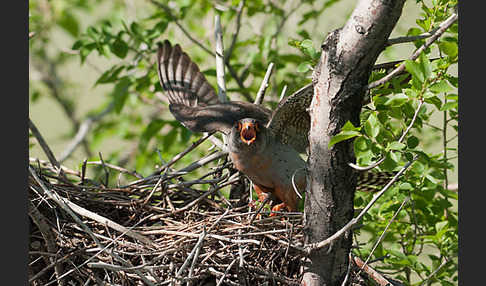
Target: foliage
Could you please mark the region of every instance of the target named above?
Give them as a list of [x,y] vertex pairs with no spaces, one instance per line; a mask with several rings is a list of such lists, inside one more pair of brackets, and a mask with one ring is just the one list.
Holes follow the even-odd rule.
[[[89,160],[97,160],[98,148],[114,138],[121,143],[104,156],[104,160],[133,169],[142,174],[149,174],[154,168],[189,146],[201,134],[193,134],[169,116],[166,104],[156,96],[163,91],[158,81],[154,59],[158,42],[166,38],[181,45],[201,67],[210,82],[215,83],[212,24],[215,13],[220,13],[223,24],[227,66],[226,82],[231,99],[253,100],[269,63],[274,62],[275,70],[264,103],[275,108],[282,89],[288,85],[287,95],[310,82],[309,75],[320,56],[319,44],[327,31],[312,29],[337,1],[246,1],[241,16],[241,31],[233,44],[233,36],[237,28],[239,0],[214,2],[190,0],[137,2],[136,20],[126,20],[127,1],[104,2],[96,0],[57,1],[29,0],[29,31],[37,33],[29,40],[31,60],[41,77],[30,79],[30,105],[34,108],[39,97],[53,95],[72,123],[72,131],[66,137],[72,137],[83,120],[108,109],[107,115],[98,120],[82,145]],[[456,23],[416,60],[405,62],[407,74],[398,77],[370,91],[370,103],[363,108],[360,126],[345,125],[341,133],[335,136],[329,146],[353,137],[357,165],[367,166],[383,157],[385,161],[376,168],[382,171],[397,171],[416,155],[420,156],[401,180],[388,191],[363,219],[363,227],[356,231],[356,242],[361,246],[353,251],[359,256],[382,260],[372,266],[409,284],[415,284],[425,280],[443,285],[457,285],[457,193],[447,189],[450,174],[454,168],[451,159],[457,156],[457,146],[451,145],[458,132],[458,79],[452,70],[458,61],[458,29]],[[103,57],[110,62],[101,68],[93,89],[103,86],[110,87],[99,107],[82,115],[78,114],[77,99],[66,95],[76,84],[76,80],[62,74],[61,69],[70,62],[83,66]],[[412,36],[433,30],[451,14],[458,1],[452,0],[415,1],[422,12],[413,27],[409,27],[407,35]],[[388,228],[383,242],[371,253],[374,244],[406,198],[410,199]],[[57,48],[51,34],[60,31],[69,39],[68,51]],[[363,208],[374,194],[356,192],[355,209]],[[372,73],[369,82],[382,78],[388,71],[378,70]],[[442,126],[435,126],[430,121],[437,113],[443,117]],[[202,144],[195,155],[203,156],[210,144]],[[195,158],[187,155],[180,164],[191,163]],[[295,11],[300,15],[294,23],[288,23]],[[431,145],[441,145],[440,152],[431,152]],[[424,38],[412,43],[418,48],[424,43]],[[96,13],[99,7],[105,7],[102,14]],[[404,139],[398,140],[410,125]],[[286,31],[292,31],[292,36],[285,35]],[[434,276],[428,276],[440,267]],[[131,151],[126,155],[127,145]]]

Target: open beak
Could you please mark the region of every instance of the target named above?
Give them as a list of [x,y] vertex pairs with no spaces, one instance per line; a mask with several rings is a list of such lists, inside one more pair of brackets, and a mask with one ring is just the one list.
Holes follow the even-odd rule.
[[256,139],[257,126],[253,123],[250,123],[246,122],[242,124],[240,131],[240,137],[242,141],[248,145],[252,144]]

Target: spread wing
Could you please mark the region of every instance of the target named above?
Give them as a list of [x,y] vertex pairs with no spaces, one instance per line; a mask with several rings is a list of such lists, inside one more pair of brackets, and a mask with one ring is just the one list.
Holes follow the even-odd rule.
[[203,106],[215,104],[219,102],[214,89],[208,82],[205,77],[200,71],[198,67],[189,57],[185,52],[183,52],[178,44],[173,47],[168,40],[164,40],[163,44],[159,44],[157,56],[158,69],[158,73],[161,84],[166,93],[171,104],[182,104],[188,106]]
[[273,113],[271,120],[267,126],[282,143],[290,145],[296,150],[301,153],[306,153],[309,145],[308,136],[310,128],[310,116],[307,110],[310,106],[313,94],[313,84],[308,84],[280,102],[279,104]]
[[207,132],[220,131],[227,134],[236,121],[246,117],[258,119],[264,122],[268,122],[272,111],[265,108],[254,104],[243,102],[231,102],[219,103],[215,90],[209,83],[200,71],[198,67],[180,47],[178,44],[173,47],[167,39],[158,48],[157,59],[159,80],[169,100],[169,109],[176,119],[182,123],[185,127],[195,132]]
[[194,132],[208,132],[219,131],[229,135],[230,130],[237,121],[244,118],[252,118],[257,119],[266,124],[269,120],[271,113],[269,109],[245,102],[234,101],[207,106],[199,106],[193,107],[180,104],[170,104],[169,108],[174,117],[187,128]]

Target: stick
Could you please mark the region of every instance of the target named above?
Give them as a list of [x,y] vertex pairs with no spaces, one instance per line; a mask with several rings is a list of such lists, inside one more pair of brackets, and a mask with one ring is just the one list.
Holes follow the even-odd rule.
[[216,42],[215,46],[216,68],[216,72],[218,91],[218,98],[220,102],[226,102],[227,100],[226,94],[225,73],[224,66],[225,68],[224,57],[223,43],[222,34],[222,29],[221,24],[220,17],[219,13],[216,13],[215,18],[215,42]]
[[29,128],[37,140],[44,152],[48,158],[51,164],[57,168],[57,173],[58,171],[60,175],[65,178],[65,177],[60,164],[56,159],[54,155],[44,139],[39,131],[35,125],[29,117]]
[[129,236],[142,242],[148,245],[153,245],[152,241],[144,236],[139,234],[124,227],[108,219],[90,211],[81,207],[65,198],[59,195],[55,192],[48,190],[44,184],[38,177],[33,169],[29,165],[29,170],[31,174],[37,182],[41,187],[45,194],[47,194],[49,198],[56,202],[58,205],[71,215],[76,222],[84,228],[85,228],[86,232],[90,234],[95,242],[100,243],[88,227],[77,217],[75,213],[87,217],[107,226],[120,232],[125,233]]
[[415,156],[411,161],[407,162],[402,168],[388,183],[382,190],[374,195],[372,200],[368,204],[360,213],[359,215],[351,220],[342,228],[334,234],[328,238],[324,240],[317,243],[313,243],[306,245],[305,249],[308,255],[313,251],[320,249],[330,244],[341,236],[353,227],[369,210],[380,197],[390,188],[392,184],[396,182],[398,179],[405,171],[419,156]]
[[205,133],[204,135],[195,142],[193,142],[191,146],[188,147],[183,151],[175,156],[168,162],[151,174],[153,175],[151,176],[159,174],[163,171],[167,169],[194,149],[201,144],[212,135],[215,133]]
[[358,257],[354,255],[353,259],[356,265],[361,268],[368,274],[370,278],[377,282],[380,286],[384,286],[393,285],[379,273],[375,270],[367,265],[365,265],[363,261]]
[[100,165],[118,171],[122,173],[129,174],[139,179],[141,179],[144,177],[135,171],[130,171],[124,168],[108,163],[100,161],[86,161],[86,165]]
[[268,87],[268,83],[270,76],[271,76],[274,64],[275,63],[271,62],[270,63],[267,68],[264,78],[260,86],[260,88],[258,92],[257,93],[256,98],[254,102],[254,104],[260,104],[263,102],[263,98],[265,94],[265,92]]
[[231,269],[238,259],[234,259],[228,266],[225,271],[216,285],[216,286],[220,286],[222,283],[224,279],[228,273],[230,269]]
[[[197,249],[200,249],[202,246],[202,244],[207,233],[205,228],[203,225],[203,230],[199,236],[198,240],[196,244],[189,255],[188,256],[181,267],[176,274],[176,277],[180,277],[182,273],[189,264],[189,263],[195,254]],[[189,277],[191,276],[190,274]]]
[[[359,166],[353,163],[348,163],[348,165],[356,170],[361,171],[367,171],[372,169],[376,167],[382,163],[387,158],[384,156],[376,162],[368,166]],[[401,143],[405,137],[406,135],[410,130],[416,120],[418,114],[422,105],[423,105],[424,101],[425,100],[421,99],[412,119],[411,123],[408,126],[405,131],[399,139],[398,142]]]
[[284,86],[281,93],[279,100],[280,103],[283,99],[285,95],[287,89],[287,85],[284,85]]
[[[227,242],[235,244],[246,244],[250,243],[258,245],[262,244],[260,242],[260,241],[253,239],[231,239],[220,235],[212,234],[206,234],[207,237]],[[199,237],[199,235],[194,233],[185,232],[179,231],[175,231],[159,229],[160,230],[153,230],[145,231],[142,233],[151,235],[154,234],[156,235],[161,234],[183,236],[197,238]]]
[[[373,247],[370,253],[364,263],[360,270],[361,271],[368,262],[374,252],[383,239],[389,227],[394,220],[405,204],[409,201],[410,197],[406,197],[406,198],[402,203],[399,208],[394,214],[392,218],[390,220],[382,233]],[[358,274],[359,276],[359,271]]]
[[[450,17],[440,24],[439,27],[427,41],[418,49],[414,53],[408,60],[414,60],[418,58],[421,53],[441,36],[458,18],[457,13],[453,13]],[[371,83],[367,86],[367,89],[371,89],[383,84],[388,81],[392,78],[397,74],[405,70],[405,61],[400,66],[395,69],[384,77],[378,80]]]
[[85,121],[82,122],[78,129],[78,131],[75,136],[68,145],[65,150],[61,153],[59,161],[63,162],[72,155],[72,153],[76,150],[80,143],[82,143],[87,135],[93,124],[101,119],[102,117],[111,112],[115,105],[112,103],[104,110],[100,114],[93,116],[88,117]]
[[417,40],[424,39],[431,37],[439,28],[437,27],[428,32],[423,33],[418,35],[412,36],[407,36],[399,37],[391,39],[388,39],[386,46],[390,46],[396,44],[404,43],[413,42]]

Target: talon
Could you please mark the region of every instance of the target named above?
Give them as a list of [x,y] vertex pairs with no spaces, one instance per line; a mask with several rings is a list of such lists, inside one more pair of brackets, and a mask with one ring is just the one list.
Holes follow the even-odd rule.
[[280,203],[282,204],[275,205],[272,209],[272,213],[271,211],[270,216],[275,216],[278,214],[275,212],[278,212],[287,207],[288,206],[284,203]]

